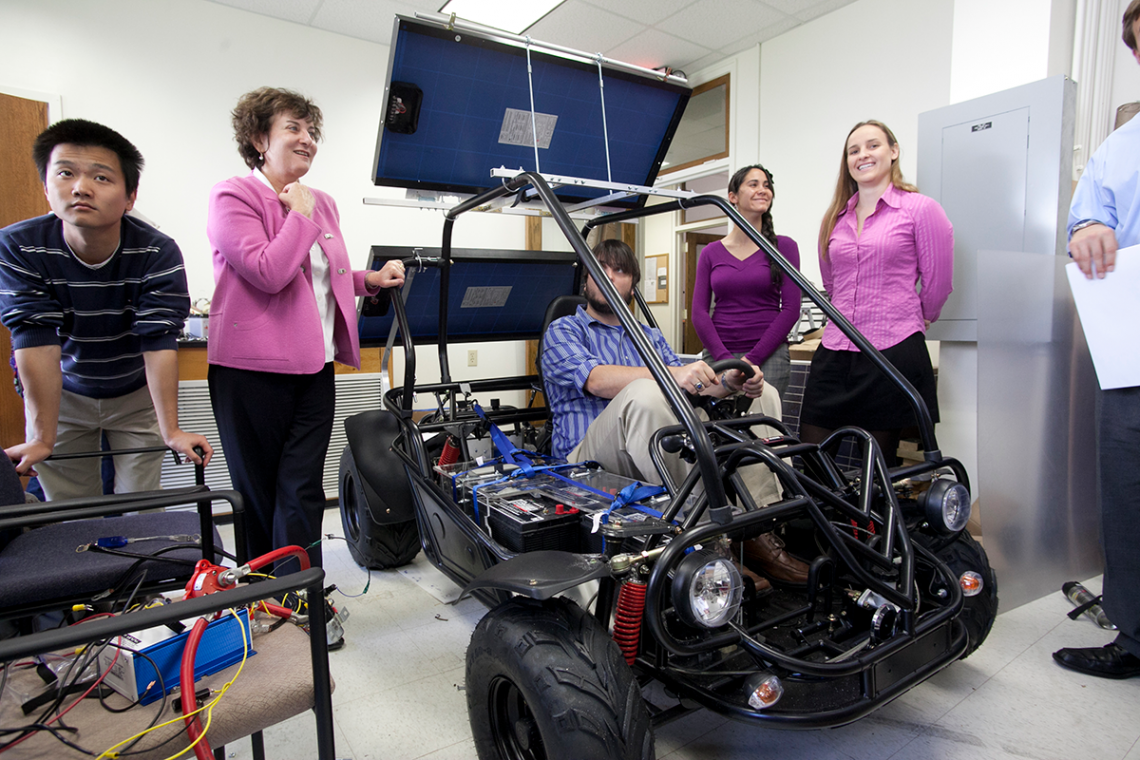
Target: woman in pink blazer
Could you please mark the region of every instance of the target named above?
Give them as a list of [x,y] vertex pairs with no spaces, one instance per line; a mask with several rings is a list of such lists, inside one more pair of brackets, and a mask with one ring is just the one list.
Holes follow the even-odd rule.
[[213,187],[209,201],[208,235],[213,251],[215,281],[208,351],[211,402],[234,488],[243,495],[247,511],[247,550],[251,558],[288,544],[307,547],[314,565],[321,564],[320,533],[324,505],[323,468],[332,430],[335,402],[333,361],[360,368],[355,297],[403,284],[403,266],[391,261],[380,271],[352,271],[335,204],[329,196],[301,183],[317,152],[323,115],[309,99],[288,90],[260,88],[244,95],[232,113],[235,138],[251,174],[226,180]]

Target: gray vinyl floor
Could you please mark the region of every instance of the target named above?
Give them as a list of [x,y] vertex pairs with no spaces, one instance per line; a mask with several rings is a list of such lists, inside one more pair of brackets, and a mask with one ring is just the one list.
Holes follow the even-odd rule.
[[[831,760],[917,760],[926,758],[984,760],[1140,760],[1140,679],[1105,681],[1067,671],[1053,664],[1050,653],[1061,646],[1101,646],[1112,637],[1086,618],[1069,622],[1070,603],[1059,592],[1001,614],[983,648],[864,720],[839,729],[797,732],[758,728],[702,711],[660,728],[655,737],[660,760]],[[349,610],[345,648],[329,655],[336,688],[333,698],[338,758],[401,760],[473,760],[475,754],[467,719],[464,685],[464,656],[470,633],[486,609],[473,599],[450,606],[459,590],[419,556],[408,568],[368,574],[351,560],[345,542],[333,539],[324,548],[328,580],[346,594],[362,595],[352,599],[336,594]],[[267,757],[282,760],[315,758],[314,720],[308,713],[265,731]],[[324,526],[326,533],[343,535],[337,510],[327,511]],[[226,756],[243,760],[252,756],[247,742],[226,747]],[[1099,592],[1100,577],[1084,584]]]

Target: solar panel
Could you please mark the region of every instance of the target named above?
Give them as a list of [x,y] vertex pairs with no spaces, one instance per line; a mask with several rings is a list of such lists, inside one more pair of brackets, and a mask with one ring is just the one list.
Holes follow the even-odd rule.
[[[576,293],[577,257],[573,252],[556,252],[468,249],[453,249],[449,289],[447,343],[533,339],[540,336],[547,307],[555,296]],[[418,344],[436,344],[439,339],[440,268],[428,268],[415,271],[411,286],[402,288],[407,292],[406,310],[413,339]],[[358,326],[362,347],[386,344],[396,311],[390,307],[382,314],[378,303],[363,297]],[[368,268],[378,270],[389,260],[440,256],[440,249],[382,246],[372,246]]]
[[[397,16],[387,82],[387,104],[378,135],[372,178],[377,185],[473,194],[495,185],[488,173],[500,166],[572,177],[652,186],[689,98],[690,88],[602,65],[606,130],[603,125],[598,63],[530,50],[532,75],[528,78],[527,47],[465,31],[456,31]],[[565,186],[556,191],[563,202],[579,202],[605,195],[606,191]],[[539,145],[539,166],[535,166],[535,126]],[[623,201],[624,205],[641,205],[643,196]],[[531,89],[533,84],[535,124],[531,121]],[[607,171],[606,136],[608,132],[610,167]]]

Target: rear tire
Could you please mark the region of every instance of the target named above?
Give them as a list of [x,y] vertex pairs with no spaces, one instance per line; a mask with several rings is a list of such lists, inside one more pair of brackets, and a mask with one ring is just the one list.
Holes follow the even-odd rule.
[[380,502],[373,490],[362,478],[354,460],[351,447],[346,446],[341,457],[340,468],[340,508],[342,525],[352,558],[361,566],[380,570],[398,567],[408,564],[420,551],[420,540],[415,520],[383,524],[374,521],[370,505]]
[[652,760],[655,756],[651,723],[636,679],[615,644],[593,617],[571,602],[557,597],[542,604],[517,598],[496,607],[481,620],[473,634],[467,653],[466,686],[470,722],[479,760],[565,760],[580,758],[592,760]]

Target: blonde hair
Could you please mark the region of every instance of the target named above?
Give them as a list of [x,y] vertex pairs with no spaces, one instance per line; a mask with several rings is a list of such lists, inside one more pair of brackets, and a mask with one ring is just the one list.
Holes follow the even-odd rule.
[[[847,140],[859,128],[870,125],[879,128],[887,138],[889,147],[894,148],[898,146],[898,142],[893,133],[885,124],[877,120],[867,120],[857,124],[849,131],[844,143],[835,192],[821,223],[818,242],[821,258],[826,260],[828,256],[828,243],[840,213],[844,211],[850,199],[857,192],[858,187],[847,166]],[[919,192],[917,187],[904,181],[897,157],[891,164],[890,182],[893,186],[905,192]]]

